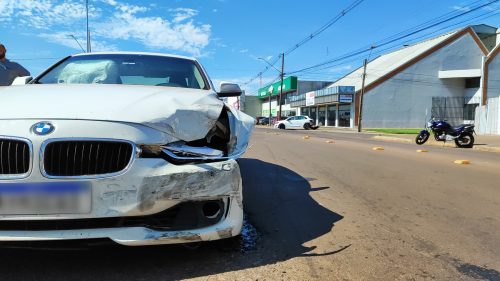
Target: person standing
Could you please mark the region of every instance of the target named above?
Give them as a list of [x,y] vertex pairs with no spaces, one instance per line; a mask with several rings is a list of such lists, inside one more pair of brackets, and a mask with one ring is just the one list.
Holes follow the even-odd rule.
[[10,86],[16,77],[30,76],[30,72],[23,67],[19,64],[11,61],[6,58],[6,54],[7,50],[3,44],[0,44],[0,86]]

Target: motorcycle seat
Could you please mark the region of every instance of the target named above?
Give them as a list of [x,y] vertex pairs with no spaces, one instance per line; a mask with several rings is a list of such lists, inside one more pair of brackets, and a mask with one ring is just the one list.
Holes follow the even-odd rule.
[[468,127],[474,127],[474,125],[470,124],[460,124],[462,125],[454,126],[453,125],[453,129],[456,131],[460,131]]

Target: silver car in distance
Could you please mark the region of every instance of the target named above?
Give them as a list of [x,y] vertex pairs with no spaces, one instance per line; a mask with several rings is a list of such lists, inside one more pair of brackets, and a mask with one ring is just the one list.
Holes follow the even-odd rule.
[[225,104],[220,98],[241,95],[239,85],[221,82],[220,92],[216,92],[209,77],[195,59],[170,55],[146,53],[93,53],[76,55],[65,58],[35,78],[27,77],[17,78],[12,87],[0,87],[0,241],[70,240],[106,238],[123,245],[153,245],[216,240],[235,236],[240,233],[243,219],[242,191],[240,171],[236,159],[245,152],[254,124],[253,118]]

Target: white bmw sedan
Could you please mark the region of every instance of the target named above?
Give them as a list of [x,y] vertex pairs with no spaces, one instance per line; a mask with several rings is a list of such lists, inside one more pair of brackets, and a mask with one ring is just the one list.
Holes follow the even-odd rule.
[[17,79],[14,84],[28,84],[0,88],[0,241],[21,241],[105,238],[124,245],[146,245],[180,243],[215,240],[235,236],[240,233],[243,219],[241,178],[237,158],[245,152],[254,123],[254,119],[224,104],[220,98],[241,95],[239,85],[223,83],[219,92],[215,92],[210,79],[195,59],[160,54],[140,53],[91,53],[71,56],[62,60],[34,79],[25,77]]

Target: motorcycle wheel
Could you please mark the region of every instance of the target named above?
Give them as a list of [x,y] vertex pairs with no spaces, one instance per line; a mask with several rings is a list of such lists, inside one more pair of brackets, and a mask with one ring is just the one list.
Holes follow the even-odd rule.
[[474,138],[472,134],[473,133],[465,133],[456,139],[455,140],[456,146],[462,148],[472,148],[474,143]]
[[422,132],[417,135],[419,136],[417,136],[415,141],[417,145],[422,145],[427,141],[429,137],[429,133],[427,133],[427,134]]

